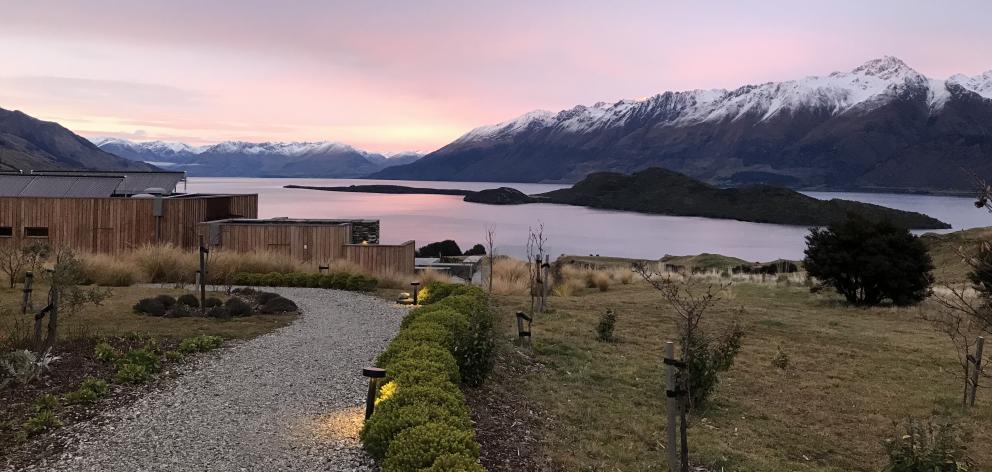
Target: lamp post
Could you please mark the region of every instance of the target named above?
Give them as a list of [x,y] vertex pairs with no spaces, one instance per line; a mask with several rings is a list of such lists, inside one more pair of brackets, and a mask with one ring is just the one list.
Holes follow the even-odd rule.
[[413,288],[413,305],[419,305],[419,300],[418,302],[419,294],[419,288],[420,282],[418,281],[414,281],[410,283]]
[[362,372],[363,376],[369,378],[369,385],[366,403],[365,420],[369,419],[373,414],[375,406],[375,399],[378,385],[378,379],[385,377],[386,373],[384,369],[372,367],[365,367]]

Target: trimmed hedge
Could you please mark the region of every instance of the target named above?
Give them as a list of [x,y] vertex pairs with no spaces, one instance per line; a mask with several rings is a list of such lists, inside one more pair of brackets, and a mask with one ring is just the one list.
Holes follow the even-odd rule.
[[233,285],[283,287],[303,287],[333,289],[366,292],[375,290],[378,285],[378,279],[360,274],[340,273],[327,274],[298,272],[294,273],[273,273],[264,274],[258,273],[238,273],[233,276],[232,281]]
[[411,310],[402,322],[400,331],[375,363],[386,370],[388,383],[380,389],[375,412],[362,428],[361,439],[370,456],[382,461],[382,472],[451,471],[485,471],[478,462],[479,450],[469,412],[458,383],[477,385],[483,381],[491,369],[494,355],[493,324],[488,298],[480,288],[466,285],[430,283],[423,292],[425,305]]

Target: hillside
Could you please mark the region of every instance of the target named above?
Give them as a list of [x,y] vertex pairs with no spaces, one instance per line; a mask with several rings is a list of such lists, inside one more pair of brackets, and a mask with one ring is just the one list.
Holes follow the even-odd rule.
[[871,219],[887,219],[898,226],[917,229],[950,228],[947,224],[923,214],[892,209],[876,205],[837,199],[826,201],[817,199],[786,188],[763,185],[723,189],[701,182],[679,173],[659,168],[650,168],[630,175],[608,172],[593,173],[572,187],[532,196],[536,199],[552,203],[561,203],[607,209],[680,216],[694,216],[731,219],[763,223],[819,226],[842,220],[850,213],[856,213]]
[[128,160],[103,151],[89,141],[77,135],[56,123],[39,120],[19,111],[11,111],[0,108],[0,170],[55,170],[59,169],[98,170],[157,170],[154,166],[145,163]]
[[121,139],[105,138],[94,141],[103,150],[134,161],[150,162],[168,169],[185,171],[191,176],[272,177],[357,178],[396,165],[410,164],[420,158],[422,154],[411,152],[401,153],[389,156],[357,149],[349,145],[333,142],[273,142],[255,143],[236,141],[228,141],[206,146],[192,146],[184,143],[156,141],[146,142],[134,142]]
[[811,189],[855,190],[950,191],[971,190],[974,181],[969,171],[990,179],[992,170],[992,71],[973,77],[956,75],[944,80],[925,77],[895,57],[886,57],[870,61],[849,71],[788,81],[743,86],[734,90],[697,90],[662,93],[645,99],[598,103],[555,112],[538,110],[497,125],[479,127],[411,165],[394,167],[374,174],[372,178],[512,182],[575,182],[594,171],[611,171],[627,173],[655,166],[671,169],[720,186],[768,184]]

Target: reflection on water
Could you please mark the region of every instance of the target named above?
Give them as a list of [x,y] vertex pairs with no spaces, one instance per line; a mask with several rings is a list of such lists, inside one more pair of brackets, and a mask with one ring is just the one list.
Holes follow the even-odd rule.
[[[434,195],[397,195],[329,192],[281,188],[288,184],[327,186],[385,184],[421,187],[478,190],[504,185],[516,188],[526,193],[538,193],[566,187],[562,185],[536,184],[507,184],[464,182],[424,182],[327,179],[193,178],[189,178],[188,191],[218,193],[259,193],[259,216],[263,218],[282,216],[305,218],[371,218],[381,220],[382,243],[398,243],[413,239],[420,245],[443,239],[455,239],[463,249],[483,241],[487,227],[494,226],[498,253],[520,256],[524,254],[528,228],[543,223],[552,254],[595,254],[656,259],[666,254],[720,253],[755,261],[802,257],[806,228],[703,218],[648,215],[551,204],[534,204],[518,206],[500,206],[466,203],[458,196]],[[910,195],[809,192],[811,196],[822,199],[843,198],[925,213],[949,223],[958,229],[992,225],[992,215],[975,208],[969,198]]]

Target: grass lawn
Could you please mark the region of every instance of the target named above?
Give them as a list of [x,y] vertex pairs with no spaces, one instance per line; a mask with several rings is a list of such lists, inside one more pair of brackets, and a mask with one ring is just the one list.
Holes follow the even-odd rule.
[[[295,317],[284,315],[257,315],[221,320],[200,317],[168,318],[144,316],[133,313],[132,306],[140,299],[165,293],[175,296],[191,292],[172,288],[144,287],[128,287],[112,288],[113,295],[100,306],[87,305],[76,317],[60,317],[60,339],[127,336],[134,335],[154,337],[181,338],[202,334],[222,336],[226,339],[244,339],[254,337],[292,322]],[[30,336],[33,331],[33,316],[20,314],[21,286],[11,289],[4,286],[0,291],[0,348],[4,347],[8,335],[15,337]],[[44,304],[47,294],[48,286],[36,286],[33,299],[36,307]],[[207,295],[227,299],[223,294],[209,293]],[[47,317],[44,324],[47,329]]]
[[[992,461],[992,391],[979,392],[978,407],[966,415],[958,408],[961,389],[955,353],[948,340],[919,319],[918,308],[848,308],[834,294],[811,295],[806,288],[738,283],[709,317],[710,326],[722,323],[742,305],[746,310],[742,320],[747,328],[743,349],[731,371],[725,374],[709,409],[698,414],[690,430],[691,458],[713,469],[769,472],[802,471],[880,471],[885,461],[881,440],[895,435],[892,422],[910,415],[928,415],[936,411],[958,416],[962,425],[973,434],[972,455],[983,471]],[[514,378],[513,390],[538,405],[553,420],[542,427],[544,455],[563,469],[606,471],[664,470],[665,403],[662,356],[664,342],[675,338],[673,313],[659,295],[643,283],[613,286],[607,293],[586,290],[576,296],[551,298],[552,313],[537,316],[533,326],[533,357],[543,369]],[[603,343],[595,340],[595,324],[608,307],[617,312],[616,343]],[[513,326],[513,313],[529,306],[528,297],[500,295],[497,299],[504,326]],[[786,371],[770,365],[780,347],[791,359]],[[505,349],[517,349],[508,336],[503,344]]]

